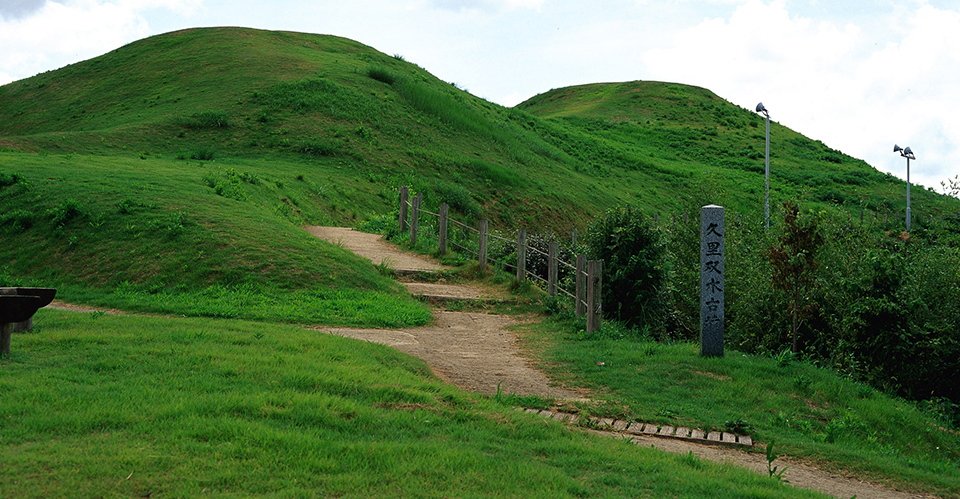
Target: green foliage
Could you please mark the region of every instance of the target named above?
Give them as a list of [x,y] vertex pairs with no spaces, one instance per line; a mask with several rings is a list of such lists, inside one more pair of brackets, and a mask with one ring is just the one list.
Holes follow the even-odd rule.
[[955,464],[960,458],[960,436],[931,416],[937,410],[884,394],[831,369],[796,359],[787,348],[784,357],[795,359],[782,365],[778,359],[731,350],[721,358],[701,357],[699,345],[691,342],[657,342],[651,337],[626,331],[586,336],[580,331],[581,323],[557,315],[541,324],[530,324],[517,329],[523,341],[543,352],[541,367],[558,382],[573,383],[595,390],[628,419],[674,426],[733,429],[747,426],[754,442],[776,442],[777,453],[794,461],[803,460],[823,469],[842,469],[860,478],[885,483],[890,487],[953,496],[960,481],[960,471]]
[[[569,239],[564,238],[559,240],[552,234],[527,234],[525,243],[534,250],[528,249],[526,253],[526,270],[544,280],[549,278],[549,251],[550,243],[556,241],[558,245],[558,259],[573,264],[576,260],[576,256],[582,248],[574,247]],[[558,283],[567,287],[569,292],[575,292],[575,278],[574,271],[563,265],[558,265]],[[513,254],[515,260],[516,251],[514,247]]]
[[9,227],[12,233],[19,233],[28,229],[33,225],[35,217],[34,213],[28,210],[20,209],[15,209],[0,216],[0,226]]
[[233,168],[228,168],[223,170],[218,167],[216,174],[210,174],[204,177],[204,182],[206,186],[214,190],[217,195],[240,201],[246,200],[246,195],[242,187],[243,179],[241,175]]
[[297,152],[312,156],[334,156],[343,148],[343,142],[338,140],[327,141],[320,139],[302,141],[296,148]]
[[367,122],[376,122],[382,113],[382,104],[370,96],[326,78],[311,78],[295,81],[278,83],[267,91],[254,95],[254,101],[270,110],[288,109],[298,113],[322,112],[334,118]]
[[630,325],[646,325],[659,329],[662,325],[663,312],[665,308],[665,282],[666,276],[665,261],[666,251],[665,242],[660,233],[653,225],[653,221],[632,205],[608,211],[594,222],[588,230],[587,237],[590,258],[603,261],[603,301],[604,313]]
[[16,185],[23,182],[23,177],[16,173],[8,174],[4,172],[0,172],[0,188]]
[[74,199],[70,198],[63,201],[55,207],[50,209],[48,213],[54,226],[61,229],[69,223],[74,220],[81,218],[84,214],[79,203]]
[[368,68],[367,72],[367,76],[375,80],[380,81],[388,85],[392,85],[396,80],[396,76],[391,72],[387,69],[381,66],[376,66]]
[[179,160],[186,160],[188,159],[204,161],[213,161],[216,155],[216,151],[212,148],[202,145],[190,151],[186,151],[182,150],[177,153],[176,158]]
[[798,333],[799,322],[816,308],[810,297],[815,279],[815,272],[818,265],[816,257],[823,242],[815,217],[800,218],[797,206],[788,202],[783,205],[785,210],[784,231],[777,245],[767,249],[766,254],[773,268],[773,284],[775,289],[788,292],[791,296],[789,311],[792,322],[792,352],[800,352],[800,341]]
[[433,188],[443,203],[447,204],[454,210],[465,215],[470,219],[474,219],[479,218],[482,214],[482,208],[480,204],[466,188],[459,184],[448,183],[444,182],[437,182]]
[[790,481],[783,477],[784,473],[791,467],[789,466],[780,469],[779,466],[774,466],[773,463],[778,457],[773,449],[773,442],[767,444],[766,451],[766,456],[768,476],[775,479],[779,482],[786,482]]
[[183,118],[179,120],[179,125],[185,128],[197,130],[208,129],[217,129],[226,128],[230,126],[228,114],[221,112],[217,112],[210,111],[192,114],[189,118]]
[[[282,495],[299,496],[596,497],[735,497],[806,498],[816,494],[779,486],[747,470],[704,461],[694,462],[648,448],[567,430],[562,425],[500,405],[494,399],[465,392],[436,378],[424,362],[382,345],[343,338],[299,327],[221,319],[122,316],[43,310],[35,317],[44,334],[18,335],[11,359],[1,361],[0,454],[5,465],[19,474],[0,480],[0,496],[30,498],[111,495],[116,496]],[[500,400],[542,406],[545,400],[501,394]]]
[[[810,266],[802,245],[787,245],[790,223],[767,231],[727,232],[734,237],[728,267],[728,317],[734,345],[749,352],[782,352],[789,345],[807,358],[896,394],[910,398],[946,397],[960,401],[960,393],[950,380],[960,377],[960,334],[960,249],[938,243],[954,222],[945,219],[939,229],[925,231],[926,236],[886,233],[881,226],[868,219],[863,225],[848,218],[819,213],[817,227],[819,240],[816,265]],[[792,261],[803,282],[802,296],[795,306],[793,292],[779,292],[788,281],[778,282],[774,266],[757,256],[771,253],[769,239],[776,236],[783,255],[793,255],[781,261],[787,271]],[[803,313],[796,329],[804,344],[797,350],[792,346],[793,310]]]
[[827,305],[821,315],[824,325],[818,351],[829,351],[838,366],[883,388],[911,398],[948,397],[955,401],[960,399],[960,389],[950,380],[960,376],[960,366],[956,360],[960,355],[960,292],[956,283],[960,282],[960,252],[955,248],[931,246],[918,242],[888,239],[873,241],[880,246],[867,247],[860,257],[848,256],[841,261],[852,273],[845,276],[832,276],[840,281],[831,283],[830,293],[824,300]]

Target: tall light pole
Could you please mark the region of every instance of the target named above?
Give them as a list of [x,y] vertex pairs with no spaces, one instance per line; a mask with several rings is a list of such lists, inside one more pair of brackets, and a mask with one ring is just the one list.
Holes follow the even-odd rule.
[[769,113],[761,102],[756,106],[756,111],[763,114],[766,118],[766,136],[765,159],[765,229],[769,229],[769,220],[770,216],[769,205],[769,194],[770,156],[770,120]]
[[907,195],[906,199],[907,203],[906,208],[906,230],[908,233],[911,229],[911,218],[910,195],[910,160],[916,158],[910,147],[902,148],[895,144],[894,148],[894,152],[899,152],[901,156],[907,158]]

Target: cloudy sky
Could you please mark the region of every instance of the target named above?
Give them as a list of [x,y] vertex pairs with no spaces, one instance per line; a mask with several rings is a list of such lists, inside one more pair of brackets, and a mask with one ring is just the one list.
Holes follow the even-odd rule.
[[701,86],[749,110],[762,101],[776,121],[905,179],[907,162],[892,150],[895,143],[912,148],[918,158],[911,162],[911,181],[940,191],[940,182],[960,174],[960,27],[960,3],[955,0],[809,0],[365,0],[0,0],[0,85],[94,57],[141,38],[183,28],[202,26],[237,26],[339,35],[367,44],[389,55],[398,54],[444,79],[498,104],[510,106],[549,89],[584,83],[642,80],[670,81]]

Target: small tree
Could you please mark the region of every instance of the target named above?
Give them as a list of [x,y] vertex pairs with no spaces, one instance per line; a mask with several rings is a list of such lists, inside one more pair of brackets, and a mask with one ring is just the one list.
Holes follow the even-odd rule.
[[815,309],[817,305],[812,300],[810,296],[815,284],[815,271],[818,264],[816,258],[823,241],[815,216],[801,220],[798,207],[790,202],[784,202],[785,213],[784,233],[779,239],[779,244],[766,249],[766,254],[773,267],[773,284],[775,289],[788,292],[790,296],[789,312],[791,317],[792,351],[796,353],[800,352],[800,346],[798,329],[804,315]]
[[666,246],[664,239],[649,217],[645,217],[639,209],[628,206],[610,210],[596,220],[588,230],[587,239],[591,258],[603,261],[603,292],[604,314],[610,314],[619,320],[634,326],[647,325],[658,328],[662,326],[664,307]]
[[960,175],[953,178],[949,178],[945,181],[941,181],[941,185],[945,195],[956,197],[960,197]]

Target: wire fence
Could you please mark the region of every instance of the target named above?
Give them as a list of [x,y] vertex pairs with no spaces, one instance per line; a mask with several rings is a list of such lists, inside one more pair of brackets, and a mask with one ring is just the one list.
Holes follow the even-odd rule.
[[[411,198],[408,187],[402,185],[400,192],[399,226],[401,233],[408,231],[410,244],[415,246],[420,238],[429,238],[431,242],[436,241],[439,254],[446,254],[451,247],[459,253],[472,256],[482,270],[492,265],[503,271],[515,272],[516,279],[521,282],[529,280],[545,288],[548,295],[555,298],[561,295],[573,300],[575,314],[578,318],[586,315],[587,331],[591,333],[599,329],[602,315],[601,287],[602,283],[602,265],[600,261],[587,259],[582,255],[576,255],[575,261],[569,262],[560,258],[559,242],[550,240],[548,252],[527,243],[527,233],[523,230],[517,230],[515,239],[489,232],[488,220],[482,220],[474,227],[449,217],[449,206],[444,204],[436,214],[422,208],[422,192]],[[546,259],[548,271],[546,277],[527,269],[528,257],[531,253]],[[490,260],[490,242],[498,245],[497,258]],[[560,282],[561,265],[568,275],[563,286]],[[506,248],[514,248],[507,253]]]

